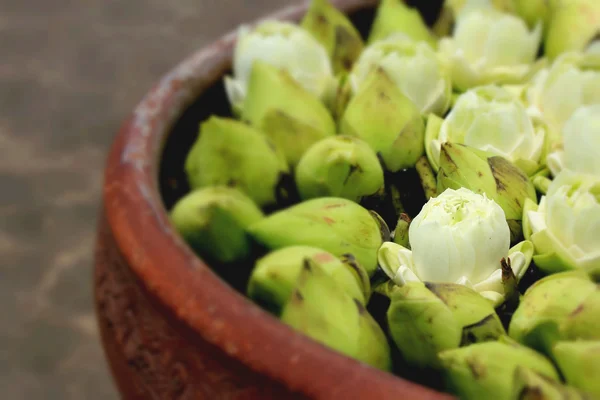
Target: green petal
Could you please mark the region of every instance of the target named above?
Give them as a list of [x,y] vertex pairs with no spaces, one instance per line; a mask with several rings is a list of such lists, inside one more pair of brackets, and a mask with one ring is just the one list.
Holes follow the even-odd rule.
[[439,170],[439,160],[436,160],[433,156],[431,145],[432,141],[438,138],[442,125],[444,121],[443,119],[434,114],[429,114],[427,118],[425,134],[425,151],[433,170],[436,172]]

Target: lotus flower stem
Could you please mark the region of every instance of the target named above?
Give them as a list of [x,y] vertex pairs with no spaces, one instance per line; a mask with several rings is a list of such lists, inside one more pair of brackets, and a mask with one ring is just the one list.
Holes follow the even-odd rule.
[[408,232],[411,220],[411,218],[405,213],[401,213],[396,226],[394,233],[394,239],[393,237],[394,242],[404,247],[409,248],[409,239]]
[[548,178],[543,176],[537,176],[533,179],[533,183],[537,191],[543,194],[546,194],[552,181]]
[[393,207],[396,215],[400,215],[405,213],[405,209],[401,199],[401,194],[399,189],[396,185],[392,184],[390,186],[390,195],[392,202]]
[[398,287],[392,280],[388,280],[383,282],[376,285],[373,285],[372,288],[373,292],[387,297],[391,297],[392,293],[393,293],[394,289]]
[[501,260],[502,278],[502,283],[504,288],[505,302],[508,310],[514,311],[518,306],[520,301],[517,280],[512,268],[510,258],[504,258]]
[[435,176],[432,168],[426,156],[422,156],[417,162],[415,166],[416,170],[418,174],[427,200],[433,197],[437,197],[437,192],[436,187],[437,185]]

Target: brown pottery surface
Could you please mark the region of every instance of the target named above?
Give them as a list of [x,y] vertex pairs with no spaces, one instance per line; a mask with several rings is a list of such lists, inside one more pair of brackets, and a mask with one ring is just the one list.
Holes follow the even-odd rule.
[[[124,398],[133,399],[271,399],[294,398],[344,399],[443,399],[450,397],[370,367],[332,351],[289,328],[251,302],[219,277],[191,251],[171,226],[159,190],[159,160],[171,128],[187,107],[225,74],[230,66],[235,35],[230,34],[181,63],[160,81],[137,107],[123,126],[112,147],[105,173],[104,194],[96,251],[95,292],[97,314],[104,347],[114,378]],[[377,0],[340,0],[333,2],[347,13],[372,7]],[[304,5],[290,8],[276,14],[277,18],[298,20],[306,9]]]

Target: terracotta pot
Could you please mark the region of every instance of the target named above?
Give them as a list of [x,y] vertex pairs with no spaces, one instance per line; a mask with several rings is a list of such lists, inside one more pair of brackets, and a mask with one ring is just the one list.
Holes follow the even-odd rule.
[[[208,88],[220,79],[230,66],[235,36],[230,34],[183,62],[160,81],[137,107],[122,128],[111,150],[105,174],[104,193],[96,253],[95,296],[98,320],[104,347],[114,378],[123,397],[129,399],[259,399],[308,398],[331,399],[444,399],[448,396],[374,369],[332,351],[295,332],[255,305],[220,278],[190,250],[170,225],[160,193],[159,175],[160,159],[173,126],[197,98],[210,105],[212,101]],[[348,12],[374,7],[375,0],[340,0],[335,3]],[[276,14],[277,19],[299,19],[306,6],[297,6]]]

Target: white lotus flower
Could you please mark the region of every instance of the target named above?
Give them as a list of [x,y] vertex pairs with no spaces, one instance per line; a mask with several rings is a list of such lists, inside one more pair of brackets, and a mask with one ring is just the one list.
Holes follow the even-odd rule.
[[502,208],[484,195],[476,194],[465,188],[456,190],[448,189],[436,198],[430,199],[410,225],[409,234],[410,250],[395,243],[384,243],[379,252],[379,262],[386,274],[398,285],[403,285],[409,281],[416,281],[463,284],[474,289],[497,304],[504,300],[504,287],[502,281],[501,259],[508,258],[515,276],[518,280],[525,272],[531,260],[533,245],[529,242],[522,242],[509,250],[510,232]]
[[530,175],[538,169],[543,153],[545,142],[545,130],[534,123],[528,114],[525,106],[509,92],[497,86],[489,85],[472,89],[459,96],[452,110],[439,126],[428,127],[426,141],[427,150],[431,163],[437,170],[439,163],[441,144],[445,142],[459,143],[490,152],[503,157],[514,163]]
[[524,81],[530,72],[538,50],[542,33],[541,23],[537,25],[534,30],[530,32],[524,21],[513,15],[502,12],[492,7],[467,7],[458,14],[452,38],[445,38],[440,41],[439,46],[440,53],[450,60],[452,67],[452,81],[455,88],[462,90],[481,85],[492,83],[516,83]]
[[525,90],[525,101],[528,106],[528,112],[534,117],[544,121],[548,128],[549,139],[554,147],[560,147],[562,140],[562,134],[564,125],[577,109],[583,106],[600,103],[600,52],[592,49],[585,53],[567,53],[559,57],[551,66],[540,71],[536,74]]
[[558,150],[548,155],[547,163],[549,168],[555,177],[562,170],[566,168],[578,173],[594,175],[600,177],[600,103],[591,106],[583,107],[577,110],[565,124],[563,130],[563,146],[564,150]]
[[368,75],[375,68],[382,68],[394,81],[400,90],[424,113],[434,112],[439,115],[443,115],[450,105],[452,88],[449,73],[447,66],[443,61],[426,42],[418,42],[414,41],[404,34],[395,34],[387,38],[375,42],[364,51],[355,65],[350,76],[350,80],[353,91],[357,91]]
[[309,33],[300,27],[291,23],[268,20],[253,28],[242,26],[239,31],[233,59],[233,78],[225,77],[225,86],[229,100],[235,110],[239,110],[246,94],[247,83],[250,76],[254,61],[260,60],[286,71],[308,91],[323,99],[328,96],[334,82],[333,71],[329,57],[325,48]]
[[551,184],[546,195],[542,197],[539,206],[528,200],[526,202],[524,216],[524,235],[535,244],[536,253],[534,260],[537,266],[548,273],[581,268],[590,272],[600,272],[600,180],[598,176],[579,174],[569,170],[563,170],[554,180]]

